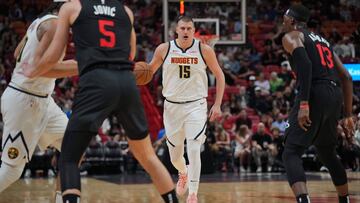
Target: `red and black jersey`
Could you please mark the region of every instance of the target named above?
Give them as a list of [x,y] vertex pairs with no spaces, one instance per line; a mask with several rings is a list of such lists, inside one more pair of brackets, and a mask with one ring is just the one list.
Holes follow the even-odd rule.
[[[300,30],[304,35],[304,46],[308,56],[312,64],[312,81],[323,80],[330,80],[338,83],[338,77],[335,66],[334,57],[334,53],[330,44],[326,39],[319,35],[314,33],[307,30]],[[292,55],[289,59],[291,66],[295,72],[301,71],[301,66],[297,68],[293,61]]]
[[132,25],[129,17],[125,10],[122,1],[116,0],[80,0],[82,7],[79,15],[72,26],[73,35],[76,51],[76,60],[78,61],[79,73],[83,73],[85,69],[97,64],[118,64],[124,69],[132,69],[132,63],[129,59],[130,51],[130,38],[132,29]]

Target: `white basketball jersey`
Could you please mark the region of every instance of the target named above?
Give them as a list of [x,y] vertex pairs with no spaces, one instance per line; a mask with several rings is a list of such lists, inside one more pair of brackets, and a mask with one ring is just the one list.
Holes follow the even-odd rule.
[[43,94],[51,94],[54,88],[55,84],[55,79],[42,77],[33,78],[29,78],[19,73],[23,68],[27,68],[22,64],[26,64],[26,66],[33,64],[34,60],[35,52],[38,46],[39,42],[37,35],[37,31],[40,24],[45,21],[52,18],[57,18],[57,16],[48,14],[44,16],[33,21],[29,27],[26,33],[25,43],[17,59],[15,68],[12,75],[11,84],[23,89],[23,90],[27,90],[31,92]]
[[165,58],[163,65],[163,89],[162,93],[165,98],[171,101],[179,102],[190,101],[202,98],[207,97],[208,91],[208,80],[207,76],[206,71],[207,66],[203,58],[200,47],[200,41],[194,39],[192,46],[183,51],[177,44],[175,40],[169,41],[169,48],[167,56]]

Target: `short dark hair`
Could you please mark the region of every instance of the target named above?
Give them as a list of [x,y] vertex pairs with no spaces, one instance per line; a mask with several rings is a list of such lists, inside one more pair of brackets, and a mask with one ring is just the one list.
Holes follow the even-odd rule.
[[310,17],[310,10],[301,4],[294,4],[286,11],[285,15],[291,16],[295,20],[299,22],[307,23],[309,21]]
[[183,16],[179,16],[177,20],[177,23],[179,23],[179,21],[187,22],[191,22],[194,23],[193,18],[189,16],[181,15]]

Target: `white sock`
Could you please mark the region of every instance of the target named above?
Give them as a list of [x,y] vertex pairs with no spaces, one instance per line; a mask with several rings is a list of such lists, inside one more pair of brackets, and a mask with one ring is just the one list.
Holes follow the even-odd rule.
[[56,191],[55,196],[55,203],[63,203],[62,196],[62,195],[61,191]]
[[188,170],[189,190],[189,194],[193,193],[197,194],[198,190],[200,177],[201,170],[201,166],[200,149],[203,141],[199,140],[187,139],[187,151],[189,162]]
[[185,159],[183,155],[184,155],[184,145],[176,146],[174,147],[168,144],[169,153],[170,155],[171,161],[173,165],[178,171],[180,173],[186,173],[187,171]]

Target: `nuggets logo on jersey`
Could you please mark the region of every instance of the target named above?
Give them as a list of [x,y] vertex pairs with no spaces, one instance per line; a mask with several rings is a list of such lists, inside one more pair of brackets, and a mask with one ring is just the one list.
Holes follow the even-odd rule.
[[172,57],[171,60],[171,64],[198,64],[198,58],[190,57]]
[[11,159],[16,159],[17,158],[19,154],[19,150],[17,148],[11,147],[10,149],[9,147],[8,153],[8,157]]

